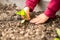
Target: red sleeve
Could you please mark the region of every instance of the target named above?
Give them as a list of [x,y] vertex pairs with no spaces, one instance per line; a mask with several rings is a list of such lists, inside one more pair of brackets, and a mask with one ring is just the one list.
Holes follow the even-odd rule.
[[27,5],[30,9],[30,11],[34,11],[33,10],[37,4],[40,0],[26,0],[26,7]]
[[48,6],[44,13],[46,13],[44,14],[51,18],[54,18],[56,13],[60,8],[60,0],[51,0],[51,1]]

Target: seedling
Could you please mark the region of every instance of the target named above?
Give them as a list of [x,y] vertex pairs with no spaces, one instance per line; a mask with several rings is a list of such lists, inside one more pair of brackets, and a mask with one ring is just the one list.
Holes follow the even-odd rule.
[[60,28],[59,30],[57,27],[56,32],[59,38],[54,38],[54,40],[60,40]]
[[23,16],[26,20],[27,17],[25,16],[27,16],[24,10],[22,10],[15,13],[18,15],[19,15]]
[[60,29],[56,29],[56,31],[59,37],[60,37]]
[[60,40],[59,38],[54,38],[54,40]]
[[20,15],[24,17],[24,19],[20,21],[22,22],[20,23],[24,23],[27,18],[26,14],[24,10],[22,10],[15,13],[18,15]]

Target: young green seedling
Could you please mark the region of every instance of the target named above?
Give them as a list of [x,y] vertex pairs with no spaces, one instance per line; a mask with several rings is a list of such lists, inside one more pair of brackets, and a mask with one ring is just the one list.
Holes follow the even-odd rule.
[[57,27],[56,32],[59,38],[54,38],[54,40],[60,40],[60,28],[59,30]]
[[26,14],[24,10],[22,10],[15,13],[18,15],[20,15],[24,17],[24,19],[20,21],[22,22],[20,23],[24,23],[27,18]]
[[60,29],[56,29],[56,31],[59,37],[60,37]]
[[18,15],[19,15],[23,16],[26,20],[26,17],[27,19],[26,14],[24,10],[22,10],[15,13]]
[[60,40],[59,38],[54,38],[54,40]]

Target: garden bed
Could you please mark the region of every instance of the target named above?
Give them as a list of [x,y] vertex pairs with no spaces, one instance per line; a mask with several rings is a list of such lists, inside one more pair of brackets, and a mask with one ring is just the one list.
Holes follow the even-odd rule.
[[[31,24],[31,23],[29,23],[29,21],[27,21],[24,23],[22,25],[20,16],[19,16],[14,13],[16,12],[17,10],[16,10],[16,5],[14,4],[7,5],[7,4],[3,5],[0,3],[0,40],[53,40],[54,38],[57,37],[57,34],[56,34],[56,28],[60,28],[60,16],[57,15],[54,19],[50,19],[46,23],[43,24],[38,24],[39,25]],[[42,12],[33,12],[31,14],[34,14],[34,16],[32,16],[34,18],[34,16],[38,15],[39,13],[42,13]],[[37,14],[38,13],[38,14]]]

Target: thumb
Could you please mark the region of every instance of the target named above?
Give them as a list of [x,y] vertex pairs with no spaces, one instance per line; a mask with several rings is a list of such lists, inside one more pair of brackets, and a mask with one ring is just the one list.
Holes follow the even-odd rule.
[[30,13],[29,8],[25,7],[27,8],[24,8],[25,14],[26,12],[27,20],[30,20]]

